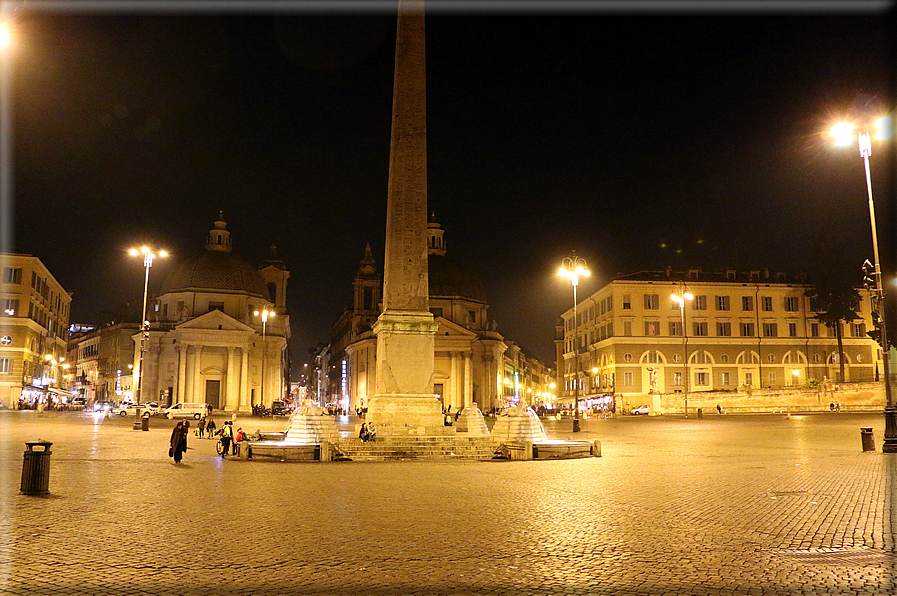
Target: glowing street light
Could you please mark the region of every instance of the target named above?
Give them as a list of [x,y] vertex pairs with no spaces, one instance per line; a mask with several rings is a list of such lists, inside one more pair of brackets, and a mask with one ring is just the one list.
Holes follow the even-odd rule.
[[263,340],[262,375],[260,389],[260,402],[263,407],[265,403],[264,398],[265,379],[265,366],[267,353],[266,338],[266,326],[269,317],[274,317],[275,313],[272,306],[270,311],[267,306],[260,310],[255,310],[253,313],[254,316],[261,316],[263,325]]
[[859,153],[864,162],[874,257],[874,274],[879,316],[877,323],[881,336],[881,345],[883,352],[884,379],[886,398],[884,439],[882,449],[883,453],[897,453],[897,408],[895,408],[890,379],[890,354],[884,304],[884,292],[879,253],[869,160],[872,147],[870,130],[875,128],[875,139],[890,139],[892,129],[890,117],[876,119],[872,126],[842,122],[835,125],[829,132],[837,144],[844,145],[852,141],[853,128],[858,128],[857,136]]
[[148,283],[149,271],[152,265],[153,261],[156,257],[167,257],[168,253],[164,250],[157,252],[148,247],[144,246],[140,249],[131,248],[128,253],[132,256],[144,255],[145,279],[143,297],[143,305],[141,313],[142,320],[141,327],[142,331],[138,365],[137,368],[137,403],[141,403],[142,399],[143,379],[143,364],[145,351],[149,336],[149,323],[146,312],[147,305]]
[[574,376],[574,405],[573,432],[581,431],[579,416],[579,398],[580,366],[578,350],[577,323],[577,288],[580,277],[590,277],[590,272],[587,268],[586,261],[573,252],[570,257],[564,258],[559,272],[560,276],[570,279],[573,290],[573,318]]
[[685,417],[688,418],[688,399],[689,389],[688,366],[688,358],[687,347],[688,339],[686,326],[685,301],[691,301],[694,297],[687,289],[687,287],[680,285],[677,291],[671,294],[671,299],[679,304],[680,310],[680,316],[683,338],[683,379],[684,401],[684,407]]

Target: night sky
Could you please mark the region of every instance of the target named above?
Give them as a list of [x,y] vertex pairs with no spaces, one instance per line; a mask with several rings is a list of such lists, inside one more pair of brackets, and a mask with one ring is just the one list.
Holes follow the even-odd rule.
[[[863,165],[855,145],[836,150],[821,136],[834,117],[869,108],[895,111],[894,13],[869,10],[887,3],[836,3],[827,14],[793,1],[759,14],[719,9],[717,13],[696,13],[673,1],[668,10],[613,12],[604,3],[565,4],[567,12],[547,10],[551,4],[497,4],[466,15],[430,0],[427,21],[428,187],[430,207],[444,228],[449,257],[482,279],[500,332],[553,365],[554,318],[572,305],[572,289],[556,270],[572,249],[586,259],[594,274],[580,288],[586,296],[619,272],[676,267],[763,269],[810,273],[821,267],[855,269],[872,254]],[[281,12],[185,10],[166,15],[132,11],[125,1],[90,10],[42,10],[39,1],[14,16],[11,54],[14,167],[15,236],[3,245],[39,256],[72,297],[72,321],[98,324],[110,319],[123,302],[142,300],[143,262],[126,254],[129,246],[150,243],[184,259],[202,252],[207,231],[221,209],[231,231],[235,254],[257,265],[274,242],[291,273],[288,301],[294,329],[294,363],[304,362],[309,347],[329,340],[330,326],[351,297],[351,282],[368,241],[382,267],[395,41],[395,3],[379,3],[365,14],[312,12],[322,4],[284,4]],[[873,147],[872,172],[885,271],[894,273],[895,154],[893,140]],[[156,261],[149,286],[156,289],[175,263]],[[842,258],[820,259],[833,245]]]

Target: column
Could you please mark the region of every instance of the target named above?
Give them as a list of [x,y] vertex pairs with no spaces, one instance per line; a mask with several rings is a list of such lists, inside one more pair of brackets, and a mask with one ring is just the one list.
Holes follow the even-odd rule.
[[226,378],[225,399],[226,409],[231,410],[237,409],[238,405],[238,401],[235,389],[235,382],[234,357],[235,347],[231,346],[226,348],[228,354],[227,361]]
[[466,407],[470,405],[472,400],[471,396],[472,392],[471,360],[471,352],[464,352],[464,387],[463,406]]
[[459,377],[458,357],[458,353],[454,351],[449,352],[450,364],[449,372],[450,376],[450,383],[449,388],[450,402],[456,409],[463,401],[461,398],[461,385]]
[[178,364],[177,391],[176,396],[171,396],[172,405],[178,402],[186,401],[185,397],[186,385],[186,368],[188,352],[188,345],[182,342],[178,348],[179,361]]
[[199,345],[194,346],[193,369],[193,393],[191,397],[191,402],[198,403],[204,402],[204,396],[202,390],[201,359],[203,346]]
[[248,367],[249,354],[248,345],[244,345],[241,349],[241,367],[240,384],[239,411],[250,411],[251,407],[249,403]]

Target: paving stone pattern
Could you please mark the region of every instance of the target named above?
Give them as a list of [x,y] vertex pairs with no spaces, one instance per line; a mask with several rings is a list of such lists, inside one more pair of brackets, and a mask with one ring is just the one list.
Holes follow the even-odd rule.
[[[83,413],[0,412],[0,588],[2,595],[240,595],[344,594],[645,595],[894,595],[897,591],[895,455],[861,452],[860,427],[873,426],[879,449],[883,424],[881,414],[754,415],[695,418],[620,418],[583,421],[584,433],[570,434],[570,421],[546,422],[551,438],[601,439],[603,457],[564,461],[295,463],[222,459],[214,454],[214,441],[191,437],[183,464],[175,466],[166,454],[172,421],[152,419],[150,432],[132,431],[131,420],[102,420]],[[53,442],[49,497],[19,495],[24,441],[39,437]],[[283,430],[285,420],[240,419],[246,430]]]

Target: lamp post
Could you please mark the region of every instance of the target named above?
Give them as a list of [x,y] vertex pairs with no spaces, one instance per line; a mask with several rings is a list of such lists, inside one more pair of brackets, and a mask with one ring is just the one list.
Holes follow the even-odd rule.
[[[883,352],[883,361],[886,402],[884,413],[885,419],[885,429],[882,449],[883,453],[897,453],[897,408],[895,408],[890,379],[890,354],[886,323],[883,282],[880,263],[869,159],[871,155],[871,134],[863,127],[857,135],[859,152],[864,164],[872,237],[874,261],[874,274],[879,312],[879,328],[881,335],[881,345]],[[851,143],[854,124],[843,121],[832,128],[831,134],[840,145]],[[889,138],[889,118],[880,118],[874,123],[878,131],[876,138],[880,139]]]
[[264,407],[264,390],[266,377],[265,376],[265,366],[267,353],[266,338],[266,326],[269,317],[274,317],[275,313],[272,306],[270,311],[267,306],[260,310],[253,311],[254,316],[261,316],[263,325],[263,344],[262,367],[262,375],[260,387],[260,404]]
[[146,315],[148,288],[148,281],[149,271],[156,256],[163,257],[169,256],[165,249],[157,252],[150,248],[145,246],[140,249],[130,249],[129,254],[134,257],[141,254],[144,256],[145,278],[143,297],[143,304],[141,314],[142,319],[141,326],[141,341],[137,371],[137,380],[136,403],[142,403],[144,356],[149,335],[149,322]]
[[586,261],[573,252],[570,257],[564,258],[559,272],[560,276],[570,279],[573,290],[573,319],[574,377],[574,405],[573,432],[580,432],[579,407],[579,396],[580,366],[578,350],[577,323],[577,288],[580,276],[587,277],[591,274],[586,267]]
[[688,368],[687,339],[688,339],[686,325],[685,302],[693,300],[693,295],[687,291],[687,287],[680,285],[676,292],[671,295],[672,300],[679,304],[683,339],[683,377],[684,399],[684,405],[685,417],[688,418],[688,397],[689,389]]

